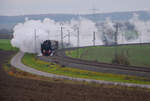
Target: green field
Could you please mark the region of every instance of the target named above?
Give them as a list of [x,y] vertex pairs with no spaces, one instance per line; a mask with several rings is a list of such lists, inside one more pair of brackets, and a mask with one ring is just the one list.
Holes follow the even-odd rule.
[[[123,75],[112,74],[100,73],[94,72],[83,70],[67,67],[61,66],[57,64],[45,62],[40,60],[36,58],[36,55],[32,54],[28,54],[26,53],[22,60],[22,62],[26,65],[38,70],[46,72],[55,74],[60,75],[71,76],[69,77],[85,78],[99,80],[111,81],[118,82],[136,83],[139,84],[150,84],[150,80],[147,78],[143,78],[131,76]],[[17,49],[12,47],[10,43],[10,40],[0,40],[0,49],[3,50],[17,50]]]
[[117,49],[117,54],[121,55],[125,55],[128,59],[130,63],[130,65],[135,66],[139,66],[150,67],[150,45],[129,45],[127,46],[117,46],[117,48],[113,47],[115,46],[110,47],[102,46],[93,47],[81,48],[77,50],[67,51],[66,53],[69,57],[78,58],[86,60],[96,61],[106,63],[112,63],[113,58],[114,60],[115,54],[114,56],[115,52],[115,49]]
[[18,49],[11,46],[10,40],[6,39],[0,39],[0,50],[6,50],[7,51],[11,50],[15,51],[18,50]]
[[45,62],[38,59],[36,57],[34,54],[28,54],[26,53],[23,58],[22,61],[24,64],[33,68],[41,71],[55,74],[60,75],[71,76],[69,77],[85,78],[99,80],[111,81],[118,82],[136,83],[139,84],[150,84],[150,80],[146,78],[137,77],[133,76],[121,75],[114,74],[102,73],[95,72],[84,70],[77,69],[73,68],[65,67],[57,64]]

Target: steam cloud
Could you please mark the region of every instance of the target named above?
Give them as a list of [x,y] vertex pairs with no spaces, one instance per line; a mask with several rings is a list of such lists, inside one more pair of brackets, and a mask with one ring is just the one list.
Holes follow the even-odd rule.
[[[91,45],[93,40],[92,36],[93,31],[97,31],[97,29],[94,22],[91,21],[87,19],[81,18],[78,20],[72,20],[69,22],[62,23],[60,22],[56,22],[48,18],[46,18],[42,21],[38,20],[29,20],[26,18],[24,23],[20,23],[15,26],[14,28],[13,39],[11,40],[11,44],[15,47],[19,48],[20,50],[24,52],[35,53],[35,52],[40,53],[40,46],[43,41],[48,40],[56,40],[60,42],[61,38],[61,25],[63,29],[64,44],[68,42],[68,33],[70,33],[70,44],[75,47],[76,45],[77,47],[77,28],[79,28],[80,38],[80,46],[84,46]],[[96,44],[102,44],[101,40],[100,40],[96,42],[98,43]]]
[[146,21],[146,22],[139,20],[139,18],[137,14],[134,14],[132,19],[130,21],[131,24],[135,25],[135,29],[136,29],[139,35],[138,41],[139,39],[141,43],[149,43],[150,41],[150,21]]
[[[150,41],[150,21],[141,21],[138,16],[137,14],[133,14],[133,17],[127,22],[121,22],[117,23],[119,24],[118,38],[118,40],[117,40],[119,44],[136,43],[149,43]],[[101,39],[105,45],[106,44],[110,45],[113,44],[115,41],[114,40],[116,29],[116,23],[111,21],[108,17],[105,22],[99,25],[98,28],[99,33],[102,33],[100,34],[99,34]]]
[[[64,43],[68,43],[68,35],[70,32],[70,41],[71,47],[76,47],[77,45],[77,33],[79,30],[80,36],[80,46],[84,46],[93,45],[93,32],[96,32],[96,45],[101,45],[106,43],[110,44],[114,43],[114,36],[116,29],[115,25],[117,24],[113,22],[108,18],[107,18],[105,22],[97,24],[92,21],[88,19],[82,18],[80,18],[77,20],[72,19],[70,22],[62,22],[64,23],[59,22],[55,22],[55,21],[48,18],[45,18],[43,21],[39,20],[30,20],[26,18],[24,23],[21,23],[17,24],[14,28],[13,39],[11,40],[11,44],[15,47],[19,48],[20,50],[24,52],[35,53],[40,53],[40,49],[41,43],[46,40],[56,40],[60,42],[61,42],[61,25],[63,29],[63,31]],[[120,23],[120,26],[118,36],[118,43],[122,44],[129,43],[150,42],[150,21],[145,22],[140,20],[139,19],[137,14],[134,14],[132,19],[128,22],[124,23]]]

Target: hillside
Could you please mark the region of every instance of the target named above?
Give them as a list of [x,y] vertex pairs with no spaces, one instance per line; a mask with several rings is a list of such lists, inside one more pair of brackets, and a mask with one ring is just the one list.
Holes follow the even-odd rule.
[[[30,19],[39,20],[43,20],[44,18],[48,18],[52,19],[56,21],[70,21],[72,19],[77,19],[78,17],[78,15],[72,14],[39,14],[35,15],[31,15],[17,16],[0,16],[0,29],[6,28],[4,29],[9,29],[13,28],[13,26],[20,22],[24,22],[25,18],[28,17]],[[106,20],[104,19],[108,17],[110,18],[114,21],[126,21],[130,19],[132,17],[133,13],[137,13],[138,14],[140,19],[143,20],[149,20],[150,18],[150,11],[133,11],[129,12],[121,12],[105,13],[101,13],[101,14],[99,13],[95,14],[94,18],[93,15],[94,14],[83,14],[79,16],[83,17],[96,21],[103,21]]]

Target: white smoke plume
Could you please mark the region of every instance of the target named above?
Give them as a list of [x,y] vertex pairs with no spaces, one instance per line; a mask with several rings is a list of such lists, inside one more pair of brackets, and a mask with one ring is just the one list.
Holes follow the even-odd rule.
[[86,46],[93,45],[93,32],[96,32],[96,36],[94,36],[98,38],[96,39],[95,41],[96,45],[99,45],[104,44],[102,42],[98,37],[99,32],[98,34],[97,30],[98,30],[94,22],[90,20],[83,18],[78,19],[80,20],[73,20],[71,21],[71,25],[74,30],[74,33],[72,37],[74,37],[75,40],[71,43],[75,43],[75,47],[76,46],[77,40],[77,28],[79,28],[79,30],[80,36],[79,34],[80,40],[80,46]]
[[104,43],[106,46],[106,44],[109,45],[114,42],[114,35],[116,30],[115,27],[115,23],[112,22],[110,18],[106,18],[106,21],[102,24],[100,24],[100,26],[98,26],[99,31],[98,29],[99,33],[102,33],[100,34],[99,35],[99,36]]
[[[57,38],[55,36],[58,34],[51,34],[55,31],[56,32],[58,28],[56,27],[59,27],[59,24],[56,23],[52,20],[46,18],[46,19],[42,20],[44,21],[42,22],[39,20],[27,20],[23,23],[20,23],[15,26],[14,29],[13,39],[11,41],[12,45],[20,49],[21,51],[26,52],[32,53],[37,52],[39,53],[40,51],[40,44],[45,40],[49,39],[49,35],[49,33],[51,37],[50,38],[51,39],[53,40]],[[52,29],[54,30],[49,30]]]
[[[41,43],[46,40],[55,40],[61,42],[61,25],[62,27],[64,40],[63,38],[64,43],[68,43],[69,42],[68,35],[70,32],[70,43],[72,47],[76,47],[77,45],[77,36],[78,30],[80,34],[79,36],[80,46],[86,46],[93,45],[93,32],[96,32],[96,45],[100,45],[105,44],[107,40],[109,45],[114,43],[114,37],[116,29],[115,24],[116,26],[116,23],[111,21],[108,17],[105,22],[101,23],[97,23],[97,24],[92,21],[88,19],[82,18],[81,17],[77,20],[73,20],[73,19],[69,22],[55,22],[55,21],[48,18],[45,18],[43,21],[39,20],[30,20],[26,18],[24,23],[20,23],[15,26],[14,28],[13,39],[11,40],[11,44],[15,47],[19,48],[20,50],[24,52],[35,53],[40,53],[40,49]],[[143,21],[139,20],[138,15],[136,14],[135,13],[128,23],[120,23],[120,25],[118,35],[118,43],[120,44],[133,43],[141,43],[150,42],[150,21]]]
[[[40,46],[43,41],[48,40],[56,40],[60,42],[61,38],[61,25],[63,30],[64,43],[67,43],[68,41],[68,33],[70,33],[70,44],[72,44],[75,48],[77,45],[77,28],[79,28],[80,38],[80,46],[85,46],[92,45],[92,41],[93,39],[92,34],[93,36],[93,31],[97,32],[97,29],[94,22],[91,21],[87,19],[81,18],[78,20],[71,20],[70,22],[66,22],[60,23],[62,22],[56,22],[48,18],[46,18],[42,21],[38,20],[30,20],[27,18],[26,18],[24,23],[21,23],[17,24],[14,28],[13,39],[11,40],[11,44],[15,47],[19,48],[20,50],[24,52],[35,53],[40,53]],[[102,44],[101,40],[97,41],[97,44]]]
[[[133,17],[127,22],[118,22],[119,26],[118,37],[117,35],[118,39],[117,37],[118,40],[117,40],[119,44],[137,43],[149,43],[150,41],[150,21],[144,21],[140,20],[137,14],[133,14]],[[114,39],[116,30],[116,24],[118,23],[112,22],[108,17],[105,22],[98,27],[99,28],[98,30],[100,34],[99,34],[101,39],[104,43],[104,44],[108,44],[110,45],[114,43]]]
[[130,21],[131,24],[135,25],[135,29],[136,29],[139,35],[138,41],[139,39],[140,43],[149,43],[150,41],[150,21],[143,21],[139,20],[139,16],[136,14],[134,14],[132,19]]

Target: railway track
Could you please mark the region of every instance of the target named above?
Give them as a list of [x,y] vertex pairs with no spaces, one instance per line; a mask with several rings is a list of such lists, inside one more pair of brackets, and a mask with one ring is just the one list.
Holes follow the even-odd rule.
[[74,63],[86,65],[99,67],[110,68],[119,69],[133,71],[145,72],[149,72],[150,74],[150,67],[143,67],[129,66],[121,65],[113,64],[103,63],[91,61],[78,59],[73,58],[69,57],[66,56],[64,51],[60,51],[62,52],[57,53],[57,55],[52,59],[59,60],[67,62],[73,62]]
[[[88,66],[87,68],[87,70],[97,71],[97,70],[106,69],[105,71],[106,73],[108,69],[109,73],[111,70],[115,70],[116,71],[113,73],[126,74],[132,75],[133,74],[136,76],[140,76],[149,77],[150,79],[150,67],[144,67],[128,66],[115,64],[103,63],[92,61],[78,59],[69,57],[65,55],[65,51],[70,50],[77,49],[75,48],[69,48],[71,49],[66,49],[60,50],[56,52],[55,56],[51,57],[45,57],[41,60],[48,61],[49,61],[50,58],[52,60],[50,61],[63,65],[67,65],[72,63],[73,64]],[[96,67],[96,70],[91,69],[88,69],[88,67]],[[146,44],[150,44],[150,43],[143,43]],[[131,45],[137,45],[135,44],[130,44]],[[128,44],[126,44],[126,45],[130,45]],[[125,72],[125,73],[123,72],[124,70]],[[83,48],[85,47],[80,47]],[[80,69],[82,69],[81,67]],[[84,69],[86,69],[85,67]],[[135,71],[135,75],[134,73]],[[129,72],[131,73],[128,73]]]

